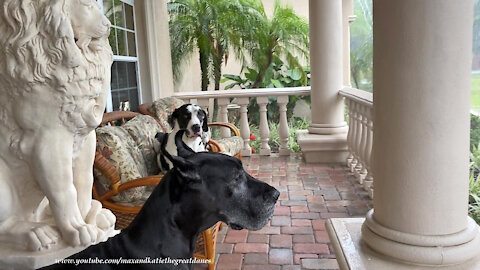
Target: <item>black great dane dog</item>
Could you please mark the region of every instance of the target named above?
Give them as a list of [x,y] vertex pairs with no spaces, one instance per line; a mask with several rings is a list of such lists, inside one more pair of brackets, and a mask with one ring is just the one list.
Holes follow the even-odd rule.
[[[90,247],[68,258],[70,259],[95,258],[103,259],[112,258],[136,258],[143,259],[148,257],[152,259],[157,258],[185,259],[192,258],[198,233],[212,226],[219,221],[225,222],[233,229],[238,229],[258,230],[265,226],[273,213],[275,204],[279,196],[279,192],[273,187],[254,178],[244,171],[240,160],[223,154],[208,152],[194,153],[182,140],[182,132],[178,132],[175,139],[178,149],[178,156],[172,156],[165,151],[165,155],[173,162],[174,168],[167,173],[146,202],[140,212],[129,226],[119,234],[102,243]],[[176,266],[172,264],[118,264],[80,264],[76,266],[72,264],[55,264],[44,269],[192,269],[192,264],[180,264]],[[165,150],[165,139],[161,149]]]

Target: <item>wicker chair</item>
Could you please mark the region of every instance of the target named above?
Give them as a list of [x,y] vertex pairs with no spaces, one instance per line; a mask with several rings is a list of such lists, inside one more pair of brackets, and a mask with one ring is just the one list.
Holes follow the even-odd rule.
[[[162,174],[148,176],[135,179],[122,183],[120,174],[114,164],[97,149],[94,162],[94,170],[100,173],[109,181],[109,190],[102,189],[96,177],[93,187],[93,197],[102,203],[103,207],[111,210],[115,215],[117,219],[116,225],[116,229],[122,229],[128,226],[142,208],[138,205],[126,205],[115,201],[113,197],[131,189],[140,187],[155,186],[160,182],[163,176]],[[209,270],[213,270],[215,265],[215,251],[217,234],[220,228],[221,222],[220,222],[199,234],[195,248],[194,257],[198,259],[209,259],[210,263],[208,266]],[[104,126],[108,124],[115,126],[123,125],[129,120],[141,114],[138,113],[123,111],[116,111],[109,113],[105,113],[100,126]],[[212,147],[215,149],[215,145]]]
[[[209,144],[210,148],[210,151],[230,154],[231,155],[241,160],[242,159],[241,152],[241,148],[243,145],[243,141],[241,137],[239,129],[234,125],[230,123],[222,122],[214,122],[207,125],[210,127],[225,127],[229,129],[233,134],[232,138],[228,138],[216,140],[210,140]],[[164,128],[168,129],[170,127],[166,127],[167,117],[169,113],[173,112],[174,109],[184,104],[181,100],[172,97],[168,97],[157,100],[153,103],[146,103],[140,105],[138,109],[141,114],[147,115],[151,116],[156,119],[159,124]],[[155,103],[161,103],[162,105],[166,105],[167,110],[171,110],[171,112],[166,112],[165,108],[162,107],[160,110],[153,104]],[[231,145],[238,145],[239,142],[240,147],[230,147],[229,151],[224,147]]]

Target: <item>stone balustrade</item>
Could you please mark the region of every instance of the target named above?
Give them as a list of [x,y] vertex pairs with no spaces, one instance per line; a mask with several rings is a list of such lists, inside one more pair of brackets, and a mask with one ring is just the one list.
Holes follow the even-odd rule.
[[[240,106],[240,130],[244,143],[242,152],[242,156],[251,156],[250,137],[250,131],[248,111],[248,105],[251,98],[255,98],[259,107],[260,118],[259,129],[261,145],[258,154],[267,156],[271,154],[271,150],[269,145],[270,135],[270,130],[268,122],[267,106],[269,97],[273,96],[277,98],[277,102],[279,107],[279,136],[280,140],[279,155],[290,155],[290,149],[288,145],[288,141],[289,131],[287,115],[287,105],[289,101],[289,96],[300,95],[310,95],[310,87],[292,87],[288,88],[272,88],[250,89],[221,90],[217,91],[185,92],[178,92],[172,95],[187,102],[199,104],[198,105],[208,112],[212,99],[217,99],[218,105],[218,122],[228,122],[228,107],[234,97],[237,105]],[[224,138],[230,136],[230,131],[226,128],[221,128],[220,135]]]
[[347,165],[357,178],[360,184],[362,184],[371,197],[373,198],[373,177],[371,168],[373,135],[373,114],[372,110],[373,104],[373,97],[372,93],[357,89],[351,88],[345,88],[339,91],[339,95],[345,97],[345,102],[348,108],[349,125],[349,129],[347,138],[347,142],[350,154],[347,160]]

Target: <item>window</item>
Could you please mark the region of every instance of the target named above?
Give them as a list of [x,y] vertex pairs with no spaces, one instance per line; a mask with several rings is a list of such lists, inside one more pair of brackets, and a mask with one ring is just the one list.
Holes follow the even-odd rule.
[[107,103],[107,111],[118,110],[121,101],[129,101],[131,110],[136,111],[141,100],[140,93],[139,75],[137,51],[135,22],[134,15],[134,0],[98,0],[103,7],[103,11],[105,15],[110,21],[112,25],[109,40],[114,56],[114,61],[111,71],[111,89]]

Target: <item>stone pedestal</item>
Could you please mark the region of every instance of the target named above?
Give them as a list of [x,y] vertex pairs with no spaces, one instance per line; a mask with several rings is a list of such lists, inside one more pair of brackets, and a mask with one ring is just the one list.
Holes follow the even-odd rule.
[[[0,254],[3,254],[0,258],[0,269],[5,270],[30,269],[35,269],[56,263],[57,261],[68,257],[85,249],[85,246],[75,247],[66,246],[65,244],[55,245],[52,249],[41,252],[34,253],[27,251],[20,252],[15,250],[11,250],[5,247],[0,247]],[[110,237],[112,237],[120,232],[121,231],[111,229],[105,233],[105,236],[98,242],[104,242]]]
[[346,142],[347,140],[347,134],[345,133],[334,134],[328,135],[312,134],[305,130],[299,130],[296,134],[299,144],[301,145],[303,157],[307,163],[340,163],[345,162],[348,155],[348,151]]

